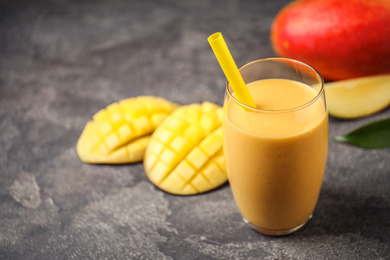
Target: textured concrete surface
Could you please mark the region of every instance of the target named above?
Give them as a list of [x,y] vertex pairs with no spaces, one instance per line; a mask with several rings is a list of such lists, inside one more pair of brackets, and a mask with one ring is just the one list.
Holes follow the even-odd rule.
[[[113,102],[129,97],[141,95],[161,96],[182,104],[209,101],[222,105],[225,79],[207,41],[208,36],[217,31],[222,31],[238,65],[260,58],[274,56],[269,40],[269,30],[274,17],[287,0],[252,1],[248,0],[212,1],[145,0],[141,1],[111,0],[78,1],[52,0],[2,0],[0,4],[0,259],[354,259],[388,259],[390,252],[390,149],[366,150],[330,141],[328,163],[321,195],[313,217],[304,229],[292,235],[279,238],[266,237],[251,230],[242,222],[228,185],[206,194],[184,197],[169,195],[155,188],[146,178],[142,164],[115,166],[82,164],[76,156],[75,144],[85,124],[95,112]],[[365,123],[390,116],[390,109],[371,117],[352,121],[330,119],[330,136],[343,134]]]

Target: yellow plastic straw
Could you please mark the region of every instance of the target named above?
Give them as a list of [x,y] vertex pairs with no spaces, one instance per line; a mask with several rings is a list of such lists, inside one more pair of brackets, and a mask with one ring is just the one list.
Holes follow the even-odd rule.
[[208,40],[215,55],[227,79],[232,87],[237,99],[242,103],[246,105],[251,107],[256,108],[256,104],[254,103],[253,99],[248,90],[244,81],[228,48],[225,42],[221,33],[217,32],[209,36]]

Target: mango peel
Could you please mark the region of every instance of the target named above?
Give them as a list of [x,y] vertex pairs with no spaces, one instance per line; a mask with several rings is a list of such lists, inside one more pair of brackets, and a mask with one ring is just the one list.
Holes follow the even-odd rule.
[[390,50],[389,46],[390,36],[390,1],[385,0],[298,0],[289,3],[278,13],[273,22],[271,30],[271,42],[276,54],[283,57],[299,60],[313,66],[326,80],[341,80],[390,73]]

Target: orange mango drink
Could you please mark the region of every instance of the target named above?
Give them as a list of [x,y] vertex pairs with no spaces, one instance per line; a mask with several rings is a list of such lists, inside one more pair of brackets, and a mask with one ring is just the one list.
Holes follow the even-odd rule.
[[[259,64],[252,68],[253,64],[249,64],[240,69],[247,84],[248,89],[257,107],[253,108],[244,105],[235,98],[232,90],[228,83],[225,97],[223,129],[224,133],[224,152],[227,165],[229,181],[234,198],[244,220],[252,228],[266,235],[283,235],[291,233],[302,227],[312,215],[319,196],[326,164],[328,145],[328,115],[325,102],[323,83],[321,76],[316,79],[316,72],[305,64],[290,60],[284,60],[281,68],[275,67],[281,72],[270,72],[272,78],[267,78],[269,68],[263,72]],[[267,63],[277,64],[278,60],[259,60],[254,63]],[[300,70],[300,76],[277,77],[277,73],[281,75],[293,75]],[[290,62],[295,62],[295,70],[290,71],[291,66],[284,66]],[[260,70],[256,74],[251,70]],[[296,66],[304,66],[297,70]]]

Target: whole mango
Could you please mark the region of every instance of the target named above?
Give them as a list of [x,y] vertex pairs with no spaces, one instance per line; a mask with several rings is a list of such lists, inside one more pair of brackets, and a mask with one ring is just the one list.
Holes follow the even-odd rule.
[[326,80],[339,80],[381,74],[390,73],[390,0],[300,0],[292,2],[284,7],[274,19],[271,30],[271,42],[277,55],[284,57],[296,59],[307,63],[319,71]]

